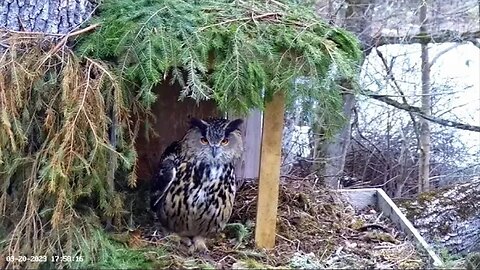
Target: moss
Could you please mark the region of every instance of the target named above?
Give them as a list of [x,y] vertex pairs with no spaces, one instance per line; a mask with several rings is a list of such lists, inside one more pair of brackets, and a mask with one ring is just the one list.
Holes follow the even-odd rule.
[[465,264],[466,264],[466,269],[469,270],[479,270],[480,268],[480,252],[475,252],[471,253],[467,256]]
[[353,223],[350,226],[352,229],[357,230],[364,226],[365,224],[365,222],[361,219],[355,219]]
[[273,268],[269,266],[250,258],[247,259],[238,261],[232,265],[232,269],[271,269]]
[[425,192],[421,193],[418,197],[418,202],[423,205],[430,202],[435,199],[438,195],[438,191],[428,191],[430,192]]
[[227,224],[224,231],[227,237],[229,238],[233,238],[238,242],[236,243],[240,244],[244,241],[247,241],[250,236],[251,238],[252,231],[251,233],[251,228],[241,223],[230,223],[228,224]]
[[415,200],[411,199],[396,199],[395,202],[399,207],[404,209],[402,212],[407,218],[408,219],[413,222],[421,213],[421,209],[418,205]]
[[[462,220],[466,220],[478,215],[480,215],[480,209],[478,206],[478,197],[474,196],[471,196],[471,198],[466,198],[462,200],[459,200],[457,205],[455,209],[457,213],[459,218]],[[462,193],[468,192],[467,187],[461,187],[459,191],[459,194],[464,194]]]
[[[452,190],[451,187],[421,193],[417,198],[417,200],[411,199],[396,199],[395,201],[399,206],[401,208],[405,209],[404,213],[409,220],[413,221],[423,215],[425,211],[425,207],[429,207],[434,200],[438,200],[439,207],[455,206],[451,211],[455,211],[455,216],[461,221],[468,220],[475,216],[480,214],[480,208],[475,206],[478,202],[475,196],[469,196],[461,199],[444,197],[443,194]],[[471,186],[459,186],[457,190],[455,190],[455,194],[466,194],[467,192],[471,192]],[[451,232],[450,227],[442,225],[438,227],[444,232]]]
[[257,260],[252,259],[249,259],[245,260],[245,266],[250,269],[261,269],[265,267],[262,263],[255,261]]

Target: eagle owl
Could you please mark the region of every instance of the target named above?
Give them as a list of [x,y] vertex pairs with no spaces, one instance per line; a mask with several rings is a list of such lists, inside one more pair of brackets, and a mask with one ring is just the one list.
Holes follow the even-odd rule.
[[208,250],[205,244],[205,237],[223,230],[231,215],[236,191],[234,163],[243,154],[243,142],[239,128],[244,120],[211,119],[205,120],[192,118],[190,128],[181,140],[174,142],[168,146],[162,155],[159,168],[152,180],[151,193],[151,209],[163,228],[181,236],[192,252],[196,250],[203,252]]

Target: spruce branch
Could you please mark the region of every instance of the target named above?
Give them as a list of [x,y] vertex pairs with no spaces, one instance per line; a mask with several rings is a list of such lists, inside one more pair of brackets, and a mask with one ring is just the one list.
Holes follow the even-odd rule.
[[239,18],[226,20],[215,24],[205,26],[198,29],[198,31],[203,31],[209,28],[215,27],[236,22],[245,21],[253,21],[265,18],[274,17],[274,21],[278,21],[279,17],[283,16],[282,15],[276,12],[270,12],[272,13],[267,13],[254,16]]

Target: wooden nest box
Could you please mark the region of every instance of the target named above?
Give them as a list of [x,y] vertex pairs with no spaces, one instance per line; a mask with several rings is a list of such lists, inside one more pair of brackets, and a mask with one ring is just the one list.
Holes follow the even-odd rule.
[[[275,244],[277,210],[281,160],[282,136],[285,102],[283,93],[279,92],[266,106],[263,117],[259,111],[253,111],[245,120],[242,130],[244,137],[245,149],[244,156],[237,166],[237,178],[259,178],[258,204],[255,233],[255,240],[258,247],[263,248],[273,248]],[[139,156],[138,178],[149,182],[158,165],[161,155],[166,147],[173,141],[182,137],[189,126],[188,119],[192,117],[203,118],[214,116],[222,116],[214,101],[203,101],[198,103],[192,99],[187,98],[182,101],[178,100],[181,88],[178,84],[170,85],[166,79],[163,84],[156,87],[157,100],[153,106],[151,112],[157,120],[150,124],[152,129],[158,136],[147,137],[143,135],[138,136],[136,147]],[[144,129],[141,134],[146,134]]]

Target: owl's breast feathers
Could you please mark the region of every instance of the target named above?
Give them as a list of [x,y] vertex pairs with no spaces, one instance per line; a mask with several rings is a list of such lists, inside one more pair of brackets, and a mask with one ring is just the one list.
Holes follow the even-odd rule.
[[236,190],[235,183],[234,168],[232,164],[210,165],[212,164],[184,162],[180,164],[176,178],[166,190],[162,206],[160,210],[160,218],[163,225],[170,230],[184,236],[206,235],[217,232],[223,229],[231,215]]
[[174,156],[166,156],[157,175],[158,177],[153,180],[161,182],[156,184],[156,194],[152,209],[155,212],[159,214],[160,221],[166,229],[184,236],[206,235],[217,232],[223,229],[231,215],[236,191],[234,167],[233,163],[215,164],[192,160],[184,161],[179,161],[179,158],[169,158]]

